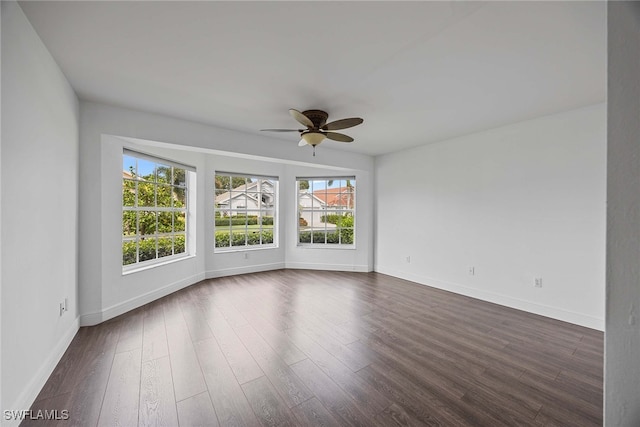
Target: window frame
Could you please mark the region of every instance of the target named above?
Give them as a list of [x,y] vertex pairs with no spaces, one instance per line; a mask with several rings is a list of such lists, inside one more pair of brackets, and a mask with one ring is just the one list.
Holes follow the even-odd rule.
[[[357,184],[355,176],[327,176],[311,177],[301,176],[296,178],[295,190],[296,194],[296,245],[301,248],[351,249],[356,249],[356,226]],[[345,187],[353,187],[351,192],[338,192],[338,198],[343,199],[343,194],[347,195],[347,206],[329,207],[325,205],[316,205],[313,188],[300,191],[300,181],[308,181],[310,184],[315,181],[324,181],[324,187],[325,191],[324,200],[320,199],[321,203],[326,203],[330,194],[336,194],[328,191],[330,181],[345,181]],[[353,220],[353,225],[349,227],[341,227],[338,223],[335,227],[328,227],[329,221],[322,222],[325,226],[315,230],[314,220],[317,216],[321,222],[321,217],[330,215],[352,216]],[[305,195],[312,195],[311,207],[303,207],[300,197]],[[337,234],[338,240],[337,244],[329,241],[329,236],[333,229],[333,234]],[[317,232],[325,235],[324,241],[313,241]],[[300,235],[305,232],[309,233],[309,242],[303,241]],[[351,235],[351,241],[343,244],[343,239]],[[307,226],[312,229],[308,230],[302,228]],[[303,218],[307,225],[303,225]],[[308,219],[312,219],[310,225]]]
[[[259,174],[254,174],[220,171],[215,171],[214,176],[214,237],[213,241],[214,253],[225,253],[250,250],[275,249],[279,247],[278,235],[279,225],[279,177]],[[233,228],[243,224],[233,224],[233,218],[238,219],[238,214],[245,219],[244,230],[244,244],[236,244],[233,236],[242,234],[240,230]],[[229,231],[228,245],[218,246],[217,232]],[[216,182],[217,177],[223,177],[229,179],[227,188],[218,188]],[[258,218],[273,217],[272,224],[264,224],[263,220],[257,220],[255,224],[249,224],[250,220],[254,216]],[[229,195],[229,205],[223,206],[218,205],[218,196]],[[263,184],[259,181],[267,181],[272,183],[274,190],[270,193],[263,190]],[[233,187],[233,179],[245,179],[244,189],[237,190],[243,185]],[[224,217],[229,217],[229,226],[216,225],[216,221]],[[259,234],[259,244],[249,244],[251,234]],[[231,200],[235,197],[244,197],[243,204],[234,206]],[[265,233],[271,230],[271,242],[262,243]],[[258,182],[256,191],[249,191],[249,183]],[[263,207],[265,194],[273,199],[270,203]],[[257,207],[249,207],[247,201],[257,202]],[[257,225],[258,229],[250,229],[251,225]]]
[[[123,274],[148,268],[187,258],[192,256],[192,243],[190,238],[192,223],[191,219],[190,180],[196,171],[195,167],[157,156],[124,148],[122,155],[122,160],[121,227],[122,270]],[[155,232],[148,234],[140,234],[141,213],[153,214],[155,219]],[[147,239],[153,239],[155,243],[155,253],[153,258],[141,260],[141,242]],[[140,205],[140,184],[144,184],[149,188],[153,188],[153,203],[148,206]],[[129,235],[125,234],[125,215],[132,211],[135,215],[135,231]],[[125,264],[125,242],[135,242],[135,261]],[[170,191],[171,206],[159,206],[158,195],[158,189],[166,189]],[[144,161],[148,165],[153,165],[152,172],[153,176],[152,180],[145,179],[140,176],[141,170],[140,161]],[[135,159],[135,171],[130,178],[125,176],[124,166],[127,157]],[[162,256],[161,239],[171,239],[171,254]],[[133,205],[125,201],[126,183],[133,183]],[[170,230],[166,231],[167,223],[164,224],[165,231],[161,231],[160,220],[163,214],[170,214],[171,220]],[[160,168],[170,168],[171,176],[166,183],[159,180]],[[184,170],[184,181],[176,182],[175,169]],[[184,252],[176,252],[176,238],[183,238],[182,248]],[[175,206],[179,192],[184,192],[182,206]],[[184,218],[184,227],[177,227],[177,218]]]

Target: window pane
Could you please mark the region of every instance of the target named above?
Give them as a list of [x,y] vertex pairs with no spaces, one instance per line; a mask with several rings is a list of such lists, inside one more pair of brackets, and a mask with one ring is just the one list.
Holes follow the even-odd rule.
[[261,234],[259,229],[255,230],[254,228],[253,230],[249,230],[247,236],[247,244],[250,245],[257,245],[261,244]]
[[161,237],[159,238],[158,239],[158,258],[166,257],[167,256],[171,256],[173,253],[173,238],[171,237]]
[[185,231],[186,221],[185,212],[175,212],[174,211],[173,216],[174,231]]
[[155,206],[155,184],[147,182],[143,182],[139,181],[138,186],[137,196],[138,196],[137,206],[142,207],[151,207]]
[[262,243],[265,244],[273,244],[274,240],[274,229],[272,228],[263,228],[262,231]]
[[123,265],[128,265],[137,262],[136,257],[136,252],[137,246],[135,240],[125,240],[122,244],[123,261]]
[[172,170],[171,166],[159,164],[158,166],[157,164],[157,179],[158,183],[171,184],[172,176]]
[[122,232],[123,236],[131,236],[137,234],[137,227],[136,220],[137,216],[135,211],[123,211]]
[[167,185],[161,184],[157,186],[157,207],[171,207],[172,203],[172,187]]
[[182,208],[186,207],[186,189],[184,188],[177,187],[173,187],[173,207],[178,208]]
[[176,235],[174,238],[174,254],[178,254],[186,252],[185,251],[185,245],[186,239],[185,235]]
[[153,237],[147,237],[141,239],[139,245],[139,262],[150,260],[156,258],[156,249],[157,239]]
[[156,211],[140,211],[138,218],[138,225],[139,229],[138,234],[142,236],[148,235],[152,235],[156,234]]
[[229,247],[230,245],[230,238],[229,240],[230,233],[227,229],[222,231],[216,231],[215,234],[215,247]]
[[322,231],[318,231],[314,230],[312,234],[312,242],[310,243],[326,243],[326,232]]
[[340,236],[340,243],[345,244],[353,244],[354,242],[353,235],[354,237],[354,232],[353,228],[343,228],[339,230]]
[[179,186],[183,187],[186,186],[186,173],[184,169],[174,167],[173,170],[173,184]]
[[136,198],[136,191],[135,186],[136,182],[132,180],[127,179],[123,179],[123,206],[127,207],[131,207],[135,206]]
[[123,177],[126,178],[134,179],[136,174],[136,158],[128,155],[123,155]]
[[231,245],[234,246],[243,246],[247,244],[246,237],[246,233],[244,232],[238,232],[234,231],[231,236]]
[[158,212],[158,233],[168,233],[173,231],[172,222],[173,218],[173,214],[170,212]]
[[156,164],[148,160],[137,158],[137,177],[138,179],[150,182],[155,182],[155,170]]

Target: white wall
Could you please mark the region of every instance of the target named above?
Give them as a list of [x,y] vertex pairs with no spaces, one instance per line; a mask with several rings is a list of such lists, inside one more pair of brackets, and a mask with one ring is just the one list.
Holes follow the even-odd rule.
[[607,283],[605,365],[605,425],[610,426],[640,426],[640,224],[640,49],[640,4],[636,2],[608,2],[608,136]]
[[[604,326],[604,291],[606,110],[604,104],[540,118],[376,158],[376,270],[455,292],[602,330]],[[543,288],[533,287],[535,277],[542,277]],[[470,275],[468,269],[475,266],[475,275]]]
[[[82,325],[94,324],[122,313],[168,293],[208,277],[213,277],[288,267],[293,268],[343,269],[368,271],[372,269],[373,252],[371,238],[372,185],[368,185],[373,168],[373,159],[369,156],[333,151],[329,145],[321,147],[314,158],[308,150],[300,149],[295,141],[288,143],[265,137],[229,131],[172,118],[83,101],[80,110],[80,197],[82,201],[80,212],[79,292]],[[158,267],[125,275],[121,272],[121,158],[123,146],[133,143],[145,143],[148,152],[197,166],[197,251],[194,257]],[[280,177],[280,209],[279,249],[259,249],[228,253],[214,253],[213,209],[214,177],[216,171],[273,175]],[[359,246],[356,250],[325,249],[300,251],[288,246],[296,243],[288,224],[292,219],[290,211],[295,212],[295,173],[315,176],[325,172],[335,175],[356,175],[367,189],[357,194],[362,217],[357,217]]]
[[[2,398],[0,408],[19,410],[28,408],[50,374],[78,328],[77,280],[78,160],[78,101],[71,87],[16,3],[2,1],[2,144],[1,175],[2,211],[1,215],[2,245],[2,299],[1,303],[2,349]],[[68,297],[68,312],[59,317],[59,303]]]

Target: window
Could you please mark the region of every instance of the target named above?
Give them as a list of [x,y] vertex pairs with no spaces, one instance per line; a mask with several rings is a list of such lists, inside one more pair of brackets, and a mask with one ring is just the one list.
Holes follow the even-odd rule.
[[355,177],[338,177],[328,178],[297,178],[298,208],[298,245],[353,245],[355,241],[355,200],[356,186]]
[[189,214],[188,209],[188,188],[189,176],[195,172],[195,168],[170,161],[131,151],[126,149],[123,154],[122,189],[122,264],[126,270],[144,263],[148,264],[172,258],[185,257],[188,253],[187,235]]
[[246,175],[219,172],[215,176],[215,248],[219,251],[260,247],[277,247],[276,233],[277,229],[276,213],[277,209],[278,179],[273,177]]

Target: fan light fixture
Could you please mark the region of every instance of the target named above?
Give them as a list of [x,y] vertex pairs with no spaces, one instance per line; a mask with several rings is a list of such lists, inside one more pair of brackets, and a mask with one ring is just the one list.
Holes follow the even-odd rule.
[[310,131],[308,132],[304,132],[301,136],[304,141],[308,144],[314,147],[322,142],[326,137],[325,133]]

